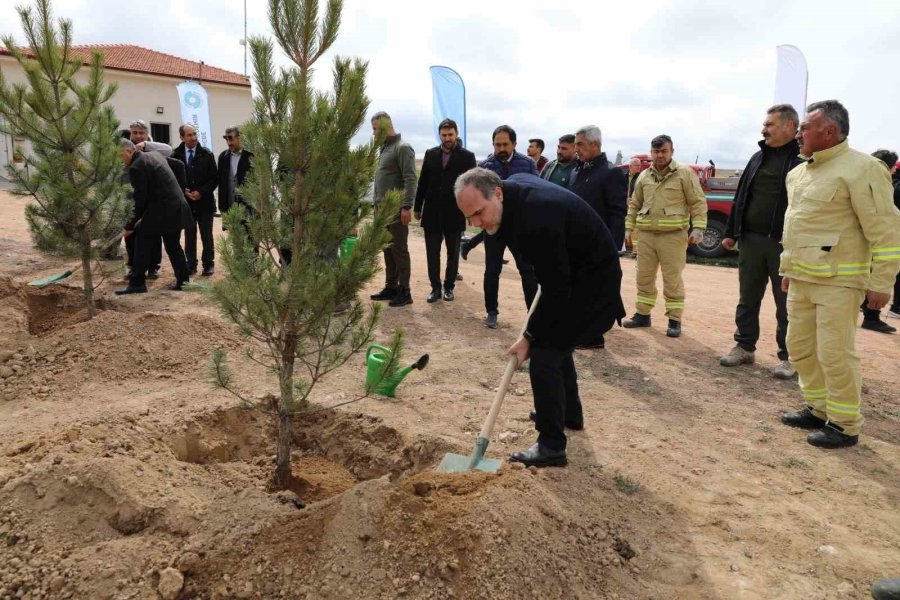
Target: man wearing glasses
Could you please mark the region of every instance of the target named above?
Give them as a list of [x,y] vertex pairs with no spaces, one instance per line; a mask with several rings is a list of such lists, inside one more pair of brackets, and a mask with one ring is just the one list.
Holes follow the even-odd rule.
[[218,207],[220,212],[224,213],[236,203],[243,205],[246,211],[250,214],[253,210],[244,200],[237,190],[244,182],[252,166],[253,153],[242,148],[242,142],[241,133],[238,127],[232,126],[227,128],[223,137],[229,148],[220,154],[217,161],[218,177]]

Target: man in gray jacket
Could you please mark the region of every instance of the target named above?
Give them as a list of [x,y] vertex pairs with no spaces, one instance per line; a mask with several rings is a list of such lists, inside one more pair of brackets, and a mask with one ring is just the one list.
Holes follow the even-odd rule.
[[404,306],[413,302],[410,292],[410,258],[407,241],[411,210],[415,199],[417,184],[414,149],[407,143],[402,141],[401,135],[395,132],[390,116],[384,111],[374,114],[371,121],[374,134],[383,127],[388,135],[380,149],[379,159],[374,181],[374,203],[377,211],[386,193],[391,190],[401,190],[403,195],[400,212],[397,219],[388,227],[392,237],[390,246],[384,250],[385,268],[385,288],[370,297],[374,300],[388,300],[391,307]]

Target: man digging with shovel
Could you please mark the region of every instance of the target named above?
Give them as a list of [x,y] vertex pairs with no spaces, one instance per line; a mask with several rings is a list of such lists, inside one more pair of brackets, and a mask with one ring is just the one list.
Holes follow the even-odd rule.
[[506,244],[533,266],[540,289],[540,297],[522,336],[509,350],[509,355],[515,355],[520,365],[530,358],[529,370],[534,399],[536,428],[539,434],[536,444],[511,456],[509,460],[539,467],[567,465],[565,426],[575,430],[583,428],[582,406],[579,398],[573,351],[583,336],[606,332],[626,314],[620,295],[621,272],[618,251],[606,226],[590,206],[572,192],[528,174],[514,175],[503,181],[492,171],[476,167],[461,175],[454,184],[457,204],[472,226],[483,228],[487,234],[501,236]]

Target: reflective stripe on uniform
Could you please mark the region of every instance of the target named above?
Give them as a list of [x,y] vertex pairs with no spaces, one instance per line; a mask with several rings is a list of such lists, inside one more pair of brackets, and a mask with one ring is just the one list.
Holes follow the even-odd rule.
[[831,413],[847,415],[856,415],[860,413],[860,408],[858,404],[853,404],[841,403],[827,398],[826,403],[826,410]]
[[872,249],[873,261],[884,262],[900,260],[900,247],[883,247],[879,248],[877,247]]
[[643,304],[653,307],[655,304],[655,298],[651,298],[646,296],[637,295],[637,302]]
[[806,399],[824,399],[826,396],[826,390],[823,388],[819,389],[801,389],[801,395]]
[[665,301],[665,308],[670,309],[684,308],[686,303],[682,300],[683,301]]

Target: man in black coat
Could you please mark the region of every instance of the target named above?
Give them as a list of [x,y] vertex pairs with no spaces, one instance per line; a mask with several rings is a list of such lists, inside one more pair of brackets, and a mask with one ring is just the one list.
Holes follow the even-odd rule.
[[179,133],[182,143],[173,150],[173,157],[183,162],[186,170],[186,184],[184,188],[184,194],[191,211],[194,224],[185,229],[185,253],[190,274],[197,273],[197,231],[199,230],[202,246],[202,276],[211,276],[214,271],[214,249],[213,222],[215,211],[215,198],[214,193],[218,184],[218,176],[216,158],[210,151],[199,144],[195,128],[187,123],[179,127]]
[[163,156],[157,153],[136,152],[134,143],[124,139],[120,142],[123,163],[128,167],[128,173],[133,190],[134,206],[133,220],[125,227],[125,235],[136,235],[132,274],[128,287],[115,292],[119,295],[147,292],[145,275],[149,259],[150,244],[154,237],[161,237],[176,276],[176,283],[171,289],[180,290],[189,277],[185,256],[180,244],[180,235],[186,221],[191,217],[181,188],[172,169]]
[[626,314],[620,296],[621,272],[617,248],[608,229],[598,215],[582,200],[572,193],[552,183],[527,175],[514,175],[504,181],[487,169],[475,168],[460,176],[454,186],[458,205],[472,225],[483,228],[488,235],[499,235],[533,267],[542,294],[524,334],[509,350],[521,364],[530,357],[529,371],[534,395],[536,427],[539,433],[537,444],[513,455],[510,460],[537,466],[561,466],[567,463],[565,427],[578,430],[584,425],[572,352],[586,332],[605,332]]
[[780,362],[773,370],[773,376],[780,379],[790,379],[796,373],[789,360],[786,342],[788,325],[787,294],[781,287],[782,278],[779,274],[782,249],[781,241],[788,202],[786,179],[788,172],[801,163],[798,141],[794,138],[800,121],[796,110],[790,105],[777,105],[768,109],[762,130],[763,140],[759,142],[760,150],[751,157],[739,180],[731,213],[727,222],[722,246],[730,251],[740,240],[740,252],[738,265],[739,283],[739,299],[735,319],[737,329],[734,335],[735,345],[728,354],[720,358],[720,365],[731,367],[755,361],[756,344],[760,335],[759,314],[766,287],[770,282],[776,308],[776,340]]
[[244,182],[248,173],[252,168],[253,153],[242,148],[242,140],[241,133],[238,127],[227,127],[224,137],[229,149],[220,153],[217,163],[218,179],[218,210],[223,213],[230,209],[233,204],[238,203],[243,205],[248,212],[253,209],[243,200],[237,190]]
[[453,185],[460,174],[476,166],[475,154],[458,145],[458,125],[451,119],[444,119],[439,125],[440,145],[426,151],[418,183],[414,206],[414,216],[420,221],[425,233],[426,254],[431,291],[427,298],[427,303],[433,303],[442,298],[440,271],[440,252],[442,239],[447,251],[447,263],[443,285],[443,300],[453,302],[456,277],[458,271],[460,234],[465,230],[465,218],[457,206],[453,192]]

